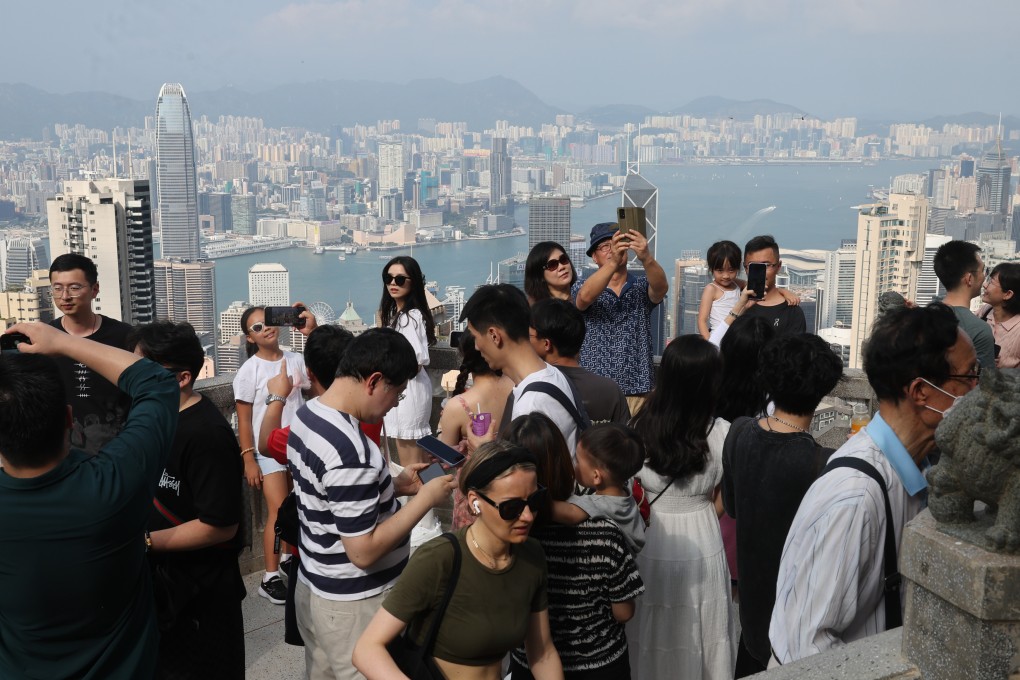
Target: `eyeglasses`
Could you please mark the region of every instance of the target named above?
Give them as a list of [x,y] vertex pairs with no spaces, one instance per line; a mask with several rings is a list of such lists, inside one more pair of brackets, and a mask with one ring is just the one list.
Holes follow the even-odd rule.
[[549,271],[554,271],[559,268],[560,265],[570,265],[570,259],[567,254],[564,253],[558,258],[549,259],[545,265],[545,269]]
[[264,322],[260,321],[261,322],[256,322],[251,325],[249,329],[250,333],[260,333],[264,331],[267,327],[267,326]]
[[388,273],[383,273],[383,280],[385,285],[389,285],[391,283],[395,283],[399,287],[403,287],[405,283],[409,281],[409,277],[405,275],[399,274],[395,276]]
[[978,364],[972,369],[973,373],[969,374],[952,374],[948,375],[949,378],[961,380],[974,381],[979,380],[982,368],[980,364]]
[[749,264],[761,264],[765,266],[769,270],[774,269],[780,265],[778,263],[764,262],[746,262],[745,265],[745,270]]
[[526,499],[514,498],[503,501],[498,504],[476,489],[473,489],[477,495],[489,504],[496,508],[499,514],[500,518],[506,521],[512,521],[518,519],[527,506],[533,514],[537,514],[544,503],[547,489],[543,485],[538,485],[538,489],[534,492]]
[[606,240],[600,244],[595,248],[595,252],[601,252],[610,250],[612,247],[612,240]]
[[52,293],[59,298],[66,296],[72,298],[77,298],[84,294],[89,287],[79,284],[71,284],[67,286],[60,284],[56,284],[51,286]]

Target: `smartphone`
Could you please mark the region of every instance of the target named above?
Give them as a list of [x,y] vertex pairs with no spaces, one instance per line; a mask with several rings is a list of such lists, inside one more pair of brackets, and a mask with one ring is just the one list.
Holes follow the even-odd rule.
[[451,474],[438,463],[433,463],[428,467],[419,471],[419,476],[423,484],[427,483],[438,477]]
[[458,466],[466,461],[466,457],[455,449],[444,443],[433,436],[429,435],[417,440],[418,445],[433,456],[443,462],[452,467]]
[[747,286],[752,292],[751,299],[759,300],[765,298],[766,274],[766,267],[765,263],[749,263],[747,267],[748,273]]
[[18,352],[17,343],[21,342],[30,343],[29,337],[21,333],[11,333],[0,335],[0,351],[5,352]]
[[301,306],[267,306],[264,310],[264,320],[266,325],[275,327],[290,326],[297,328],[303,328],[307,319],[298,316],[305,311],[305,307]]
[[452,331],[450,335],[450,348],[458,348],[460,345],[460,341],[465,331]]
[[626,233],[630,230],[635,230],[643,236],[647,238],[646,229],[646,213],[645,209],[640,207],[631,206],[617,208],[617,220],[620,230]]

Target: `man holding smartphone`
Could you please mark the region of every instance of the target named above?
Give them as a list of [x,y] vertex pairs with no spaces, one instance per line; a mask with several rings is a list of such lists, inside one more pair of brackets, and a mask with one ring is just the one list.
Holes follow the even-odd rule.
[[[772,235],[758,235],[749,240],[744,248],[744,265],[748,278],[748,282],[724,323],[714,328],[709,340],[718,345],[733,321],[740,316],[747,315],[764,318],[774,327],[778,335],[788,335],[806,332],[806,320],[802,309],[789,303],[776,286],[776,277],[782,265],[779,253],[779,247]],[[758,297],[760,289],[756,291],[755,278],[759,278],[762,267],[764,271],[764,296]]]

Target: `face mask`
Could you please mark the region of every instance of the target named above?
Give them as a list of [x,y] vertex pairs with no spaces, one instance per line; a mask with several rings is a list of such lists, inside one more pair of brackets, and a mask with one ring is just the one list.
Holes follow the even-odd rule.
[[954,395],[935,385],[926,379],[921,378],[921,380],[940,392],[949,397],[954,401],[948,408],[943,411],[934,408],[926,404],[925,407],[926,408],[940,414],[944,419],[955,407],[957,400],[961,398],[961,396]]

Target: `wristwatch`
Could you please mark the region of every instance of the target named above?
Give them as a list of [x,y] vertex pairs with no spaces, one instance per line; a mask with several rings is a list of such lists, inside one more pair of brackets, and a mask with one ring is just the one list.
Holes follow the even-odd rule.
[[270,393],[266,398],[265,405],[267,406],[273,402],[276,401],[284,403],[287,401],[286,397]]

